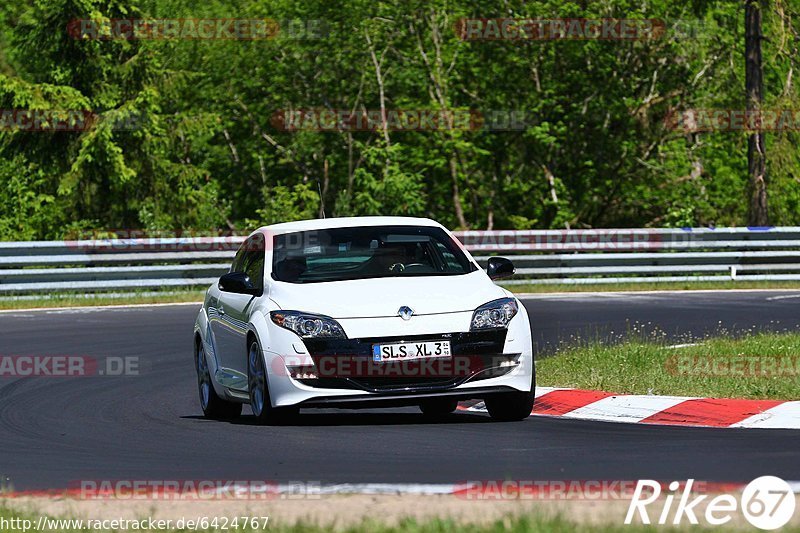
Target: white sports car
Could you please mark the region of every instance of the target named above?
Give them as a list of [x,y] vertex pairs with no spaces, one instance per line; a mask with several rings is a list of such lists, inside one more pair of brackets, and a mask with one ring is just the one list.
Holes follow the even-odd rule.
[[485,272],[447,229],[430,219],[395,217],[353,217],[302,221],[262,227],[250,235],[238,251],[229,272],[209,288],[194,327],[194,351],[201,405],[206,417],[221,419],[238,416],[247,403],[260,423],[285,423],[302,408],[348,408],[415,405],[429,416],[442,416],[455,410],[459,400],[482,399],[494,420],[522,420],[531,414],[534,399],[535,377],[530,327],[527,314],[517,298],[491,281],[515,273],[509,259],[492,257]]

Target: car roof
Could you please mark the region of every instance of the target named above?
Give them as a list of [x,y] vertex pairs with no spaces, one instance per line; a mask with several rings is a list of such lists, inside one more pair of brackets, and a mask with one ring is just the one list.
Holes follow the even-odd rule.
[[426,218],[391,216],[364,216],[362,217],[341,217],[296,221],[270,225],[259,228],[254,233],[263,233],[278,234],[314,230],[349,227],[374,226],[415,226],[442,227],[439,223],[433,220]]

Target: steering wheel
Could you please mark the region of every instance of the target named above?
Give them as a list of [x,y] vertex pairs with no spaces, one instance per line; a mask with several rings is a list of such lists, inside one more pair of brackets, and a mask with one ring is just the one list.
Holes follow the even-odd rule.
[[389,269],[391,272],[398,273],[402,272],[409,268],[416,267],[422,267],[424,268],[428,266],[421,263],[411,263],[407,264],[399,263],[394,263]]

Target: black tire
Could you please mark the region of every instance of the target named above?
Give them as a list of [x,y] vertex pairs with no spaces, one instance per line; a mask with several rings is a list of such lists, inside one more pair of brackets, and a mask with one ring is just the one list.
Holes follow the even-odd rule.
[[419,408],[424,415],[435,418],[443,417],[454,412],[457,408],[458,403],[456,399],[442,398],[433,398],[420,403]]
[[533,368],[531,378],[531,387],[529,392],[511,392],[494,395],[485,398],[485,405],[490,415],[493,420],[502,422],[519,421],[527,419],[531,414],[533,409],[535,394],[535,368]]
[[201,407],[206,418],[217,420],[226,420],[233,419],[241,415],[242,407],[241,403],[226,401],[219,397],[215,391],[212,382],[204,349],[201,342],[198,341],[195,352],[195,367],[197,371],[198,381],[198,390]]
[[289,423],[298,413],[300,409],[293,407],[273,407],[270,398],[266,371],[262,352],[258,340],[252,339],[248,351],[248,387],[252,412],[258,424],[263,425],[277,425]]

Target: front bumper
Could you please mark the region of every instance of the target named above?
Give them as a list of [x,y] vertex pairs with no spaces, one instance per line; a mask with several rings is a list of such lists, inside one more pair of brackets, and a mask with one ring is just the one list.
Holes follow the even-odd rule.
[[[306,339],[299,343],[297,336],[286,336],[287,344],[276,342],[286,329],[271,337],[272,343],[264,352],[269,374],[270,395],[274,406],[299,405],[305,407],[360,407],[402,405],[412,405],[426,398],[448,396],[459,400],[482,399],[491,394],[514,391],[531,391],[533,358],[528,320],[525,313],[521,313],[509,323],[508,330],[467,331],[396,336],[366,337],[351,339]],[[397,363],[371,363],[372,347],[375,343],[449,340],[454,366],[443,368],[427,359]],[[292,378],[292,370],[299,368],[315,371],[316,377]]]
[[339,395],[329,396],[319,396],[301,402],[298,407],[331,408],[356,409],[364,408],[397,407],[417,405],[425,399],[445,397],[459,401],[486,397],[492,395],[516,391],[513,387],[499,386],[461,389],[461,388],[433,393],[411,392],[407,393],[363,394],[343,396]]
[[[503,329],[475,332],[448,333],[444,334],[333,340],[317,339],[304,342],[315,365],[308,367],[315,370],[320,377],[313,379],[298,379],[301,384],[316,388],[348,389],[374,393],[416,392],[433,392],[447,390],[467,382],[482,380],[505,375],[518,365],[519,354],[503,354],[507,331]],[[372,361],[373,345],[400,342],[418,342],[445,341],[450,343],[451,357],[443,359],[422,359],[400,362],[388,362],[376,363]]]

